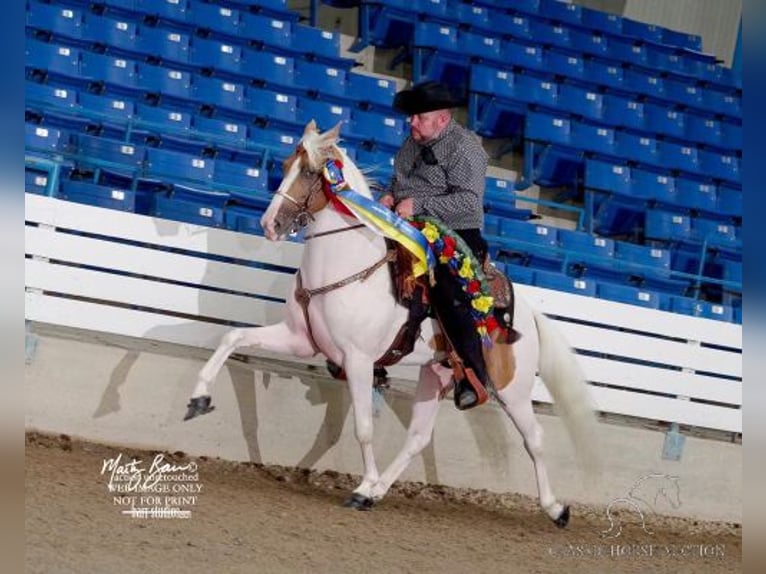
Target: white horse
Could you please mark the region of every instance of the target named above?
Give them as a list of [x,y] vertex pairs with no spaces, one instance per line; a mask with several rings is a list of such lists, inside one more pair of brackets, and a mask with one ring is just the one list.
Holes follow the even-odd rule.
[[[307,225],[304,251],[295,286],[288,297],[286,318],[278,324],[255,328],[236,328],[224,336],[219,347],[201,370],[188,408],[187,419],[211,411],[211,386],[227,358],[239,347],[252,347],[299,357],[311,357],[320,352],[345,370],[354,411],[355,435],[361,447],[364,469],[363,479],[345,505],[361,509],[370,508],[375,501],[380,501],[415,456],[430,442],[443,389],[452,374],[438,363],[444,357],[429,344],[439,330],[434,320],[425,320],[416,348],[401,363],[421,366],[407,438],[403,448],[382,474],[378,470],[373,452],[373,363],[385,353],[409,311],[395,301],[391,278],[385,264],[387,249],[385,239],[329,205],[323,190],[322,167],[329,158],[341,159],[344,177],[351,189],[364,196],[372,197],[364,175],[337,145],[339,126],[320,135],[313,120],[306,127],[296,153],[285,161],[283,180],[261,221],[267,239],[280,240],[299,227]],[[532,408],[531,395],[537,367],[560,410],[576,447],[583,446],[581,454],[593,453],[592,441],[595,422],[583,376],[574,354],[549,320],[531,308],[521,297],[516,297],[514,327],[523,337],[512,346],[496,344],[488,356],[488,369],[498,391],[500,404],[522,435],[526,449],[534,464],[540,505],[557,526],[567,525],[570,508],[557,500],[552,490],[543,459],[543,434]],[[319,291],[312,294],[306,312],[293,294],[301,287]]]

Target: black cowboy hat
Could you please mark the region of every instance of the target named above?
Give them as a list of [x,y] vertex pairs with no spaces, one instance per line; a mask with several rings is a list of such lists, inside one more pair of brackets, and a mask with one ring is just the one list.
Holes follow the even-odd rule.
[[407,115],[413,115],[441,109],[445,109],[452,108],[464,105],[465,101],[453,95],[447,86],[439,82],[433,81],[427,81],[415,85],[408,89],[403,90],[397,93],[394,99],[393,107],[399,111]]

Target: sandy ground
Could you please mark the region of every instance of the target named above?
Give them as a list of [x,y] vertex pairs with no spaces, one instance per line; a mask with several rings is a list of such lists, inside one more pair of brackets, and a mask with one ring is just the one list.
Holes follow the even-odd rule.
[[26,571],[37,573],[298,573],[382,573],[603,572],[701,573],[742,571],[740,525],[703,523],[654,515],[647,519],[649,534],[627,518],[619,538],[603,539],[599,533],[608,526],[603,508],[574,507],[570,526],[562,531],[545,517],[530,497],[398,482],[389,496],[368,513],[341,507],[358,478],[348,475],[200,458],[192,460],[182,453],[164,454],[163,463],[180,468],[194,462],[200,491],[181,508],[192,510],[189,518],[142,518],[126,516],[107,488],[110,474],[103,461],[121,456],[120,463],[137,458],[148,468],[158,453],[74,441],[65,436],[26,435]]

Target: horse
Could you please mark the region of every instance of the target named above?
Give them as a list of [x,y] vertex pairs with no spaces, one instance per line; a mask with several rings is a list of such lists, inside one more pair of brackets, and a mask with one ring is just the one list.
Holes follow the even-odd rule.
[[611,501],[606,509],[606,516],[609,522],[609,527],[601,532],[601,538],[615,538],[620,536],[628,516],[635,515],[643,531],[650,535],[654,532],[648,528],[646,521],[646,513],[657,513],[657,504],[663,498],[674,510],[681,506],[679,477],[662,473],[652,473],[643,476],[636,481],[629,490],[627,496],[617,498]]
[[[286,317],[277,324],[252,328],[235,328],[223,336],[220,345],[200,371],[188,406],[187,419],[212,411],[210,388],[225,361],[237,348],[250,347],[307,359],[319,353],[344,369],[353,407],[355,436],[362,450],[363,478],[343,505],[365,511],[382,499],[413,458],[430,443],[440,400],[451,379],[451,371],[440,364],[444,352],[435,351],[433,342],[440,331],[435,320],[426,319],[414,349],[400,364],[420,366],[407,436],[403,447],[384,472],[379,473],[372,448],[373,426],[373,363],[384,353],[407,318],[408,309],[397,302],[387,268],[387,246],[384,237],[332,206],[324,190],[323,167],[328,160],[341,160],[342,174],[349,187],[366,198],[373,198],[365,176],[338,145],[340,124],[320,134],[313,120],[308,123],[294,153],[283,163],[283,178],[260,222],[267,239],[278,242],[305,226],[304,249],[294,285],[286,301]],[[554,523],[562,528],[569,522],[570,506],[559,502],[553,492],[543,458],[543,431],[533,411],[531,396],[537,368],[562,415],[580,456],[591,454],[595,420],[585,379],[573,352],[551,321],[517,296],[513,324],[522,337],[514,345],[496,344],[488,354],[488,371],[497,388],[495,397],[523,437],[524,445],[533,462],[540,506]],[[301,293],[307,308],[298,301]]]

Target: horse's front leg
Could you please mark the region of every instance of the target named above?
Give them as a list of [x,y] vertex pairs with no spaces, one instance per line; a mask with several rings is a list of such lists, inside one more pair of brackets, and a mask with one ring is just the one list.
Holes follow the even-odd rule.
[[[412,409],[412,416],[408,431],[406,442],[398,454],[381,476],[379,480],[372,490],[372,498],[376,501],[382,499],[394,482],[409,465],[414,457],[418,455],[431,441],[435,422],[439,406],[439,397],[445,381],[441,380],[445,370],[436,363],[431,363],[421,367],[419,378]],[[447,372],[447,377],[451,376],[451,372]]]
[[373,437],[373,414],[372,395],[373,373],[373,360],[362,353],[355,351],[346,353],[343,365],[346,371],[349,390],[351,395],[355,422],[355,434],[361,448],[364,470],[363,480],[344,505],[361,510],[368,510],[372,505],[371,489],[378,480],[378,472],[374,457],[372,441]]
[[312,357],[315,353],[311,344],[304,332],[295,328],[285,320],[273,325],[262,327],[233,329],[224,336],[216,350],[198,374],[198,382],[192,394],[184,420],[188,420],[195,417],[212,411],[210,388],[220,370],[228,358],[236,349],[244,347],[253,347],[268,351],[300,357]]

